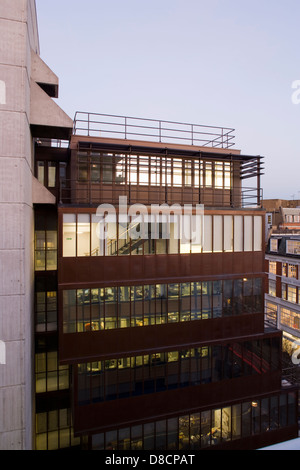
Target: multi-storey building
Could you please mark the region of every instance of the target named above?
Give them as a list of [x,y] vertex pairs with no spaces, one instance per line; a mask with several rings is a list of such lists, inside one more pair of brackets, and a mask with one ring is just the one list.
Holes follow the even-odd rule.
[[[42,346],[55,356],[57,347],[60,370],[52,371],[50,359],[43,364],[45,377],[55,376],[55,386],[66,383],[69,366],[72,371],[72,415],[75,434],[88,449],[165,449],[254,448],[297,436],[297,389],[281,387],[281,334],[277,329],[264,330],[264,212],[261,208],[261,157],[244,155],[231,147],[233,130],[92,114],[77,113],[68,148],[57,148],[42,140],[36,144],[36,176],[57,199],[56,208],[36,207],[36,280],[40,279],[41,270],[44,284],[36,284],[36,307],[38,335]],[[52,299],[58,300],[58,323],[53,322]],[[243,181],[254,177],[254,189],[244,188]],[[47,439],[47,433],[38,431],[37,440]],[[55,279],[49,276],[51,268]]]
[[[5,212],[0,241],[3,272],[0,286],[1,316],[1,338],[6,346],[6,364],[1,364],[0,448],[62,449],[76,446],[83,449],[127,449],[186,450],[255,448],[297,437],[297,388],[281,385],[281,333],[276,329],[264,329],[264,212],[261,207],[261,157],[242,154],[233,148],[233,133],[230,129],[78,113],[73,123],[52,100],[58,93],[58,79],[39,57],[34,0],[12,0],[1,4],[0,13],[6,44],[1,62],[1,119],[7,130],[1,152],[1,207]],[[252,190],[243,186],[251,178],[255,181]],[[16,88],[21,95],[14,93],[13,86],[20,72]]]
[[276,324],[277,328],[283,330],[284,350],[291,355],[295,353],[300,343],[300,280],[300,234],[289,232],[279,231],[273,233],[269,239],[266,254],[266,270],[268,274],[268,284],[265,297],[266,299],[266,313],[268,320]]

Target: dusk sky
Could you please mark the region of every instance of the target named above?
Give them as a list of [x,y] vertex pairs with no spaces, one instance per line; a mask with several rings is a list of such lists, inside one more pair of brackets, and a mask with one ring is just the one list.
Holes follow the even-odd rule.
[[[235,128],[235,147],[247,155],[261,155],[265,157],[265,175],[262,179],[264,198],[300,199],[300,90],[292,89],[293,83],[300,89],[300,0],[253,0],[248,2],[237,0],[117,0],[36,0],[38,17],[41,57],[60,79],[60,95],[57,102],[72,119],[77,111],[122,115]],[[249,180],[249,187],[257,182]]]

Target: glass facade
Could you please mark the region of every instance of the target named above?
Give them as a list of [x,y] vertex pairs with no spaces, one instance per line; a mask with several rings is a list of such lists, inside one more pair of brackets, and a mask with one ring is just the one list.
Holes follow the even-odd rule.
[[204,215],[200,214],[198,219],[184,214],[148,215],[124,216],[112,212],[104,217],[94,214],[63,214],[63,257],[104,256],[171,254],[210,253],[262,251],[262,216]]
[[107,184],[153,186],[167,185],[173,187],[184,187],[228,189],[232,188],[232,179],[231,174],[232,170],[230,162],[216,161],[205,161],[198,159],[189,159],[172,157],[158,156],[108,153],[98,152],[95,149],[90,151],[80,150],[77,154],[77,179],[81,182],[87,182]]
[[244,314],[263,313],[262,277],[207,281],[176,283],[110,287],[64,290],[62,294],[63,306],[63,333],[79,333],[111,329],[136,327],[169,323],[211,319]]
[[169,352],[159,352],[138,356],[106,360],[97,362],[78,364],[78,405],[86,405],[99,402],[158,392],[191,386],[200,385],[227,380],[232,380],[251,375],[261,375],[278,370],[280,363],[280,341],[278,337],[231,343],[225,345],[205,346]]
[[127,427],[96,434],[91,437],[91,449],[96,450],[167,450],[172,451],[199,450],[245,438],[281,429],[296,424],[296,396],[295,392],[277,394],[249,401],[242,401],[232,405],[195,412],[150,422],[136,426]]

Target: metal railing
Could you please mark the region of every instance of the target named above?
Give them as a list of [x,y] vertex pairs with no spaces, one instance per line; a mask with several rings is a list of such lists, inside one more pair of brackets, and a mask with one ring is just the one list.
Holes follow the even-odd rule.
[[235,136],[233,135],[234,129],[230,128],[183,123],[172,121],[155,120],[125,116],[110,115],[85,112],[76,112],[74,120],[73,134],[91,137],[116,138],[122,139],[143,140],[161,143],[171,143],[202,146],[205,147],[222,148],[227,149],[235,145],[234,140]]

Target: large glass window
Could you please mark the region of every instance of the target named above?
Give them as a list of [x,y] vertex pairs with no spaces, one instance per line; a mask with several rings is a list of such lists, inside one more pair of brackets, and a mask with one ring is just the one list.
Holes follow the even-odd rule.
[[[88,256],[112,256],[160,254],[181,254],[234,252],[245,251],[261,251],[261,244],[254,243],[254,249],[252,245],[253,235],[252,231],[253,223],[252,217],[246,216],[245,229],[248,233],[244,237],[243,216],[211,215],[205,215],[173,214],[174,210],[170,215],[164,214],[156,215],[152,214],[122,215],[115,214],[113,210],[103,216],[88,213],[70,214],[63,214],[63,257]],[[297,266],[289,265],[289,275],[295,277],[297,273]],[[39,246],[44,245],[43,234],[36,233]],[[56,234],[49,231],[48,238],[52,237]]]
[[[279,368],[279,343],[278,338],[267,338],[262,341],[248,341],[223,345],[207,346],[164,353],[158,351],[154,353],[142,356],[135,356],[119,359],[112,358],[108,361],[102,361],[94,363],[79,364],[76,375],[78,379],[78,400],[80,405],[140,395],[190,386],[222,381],[228,379],[237,379],[244,376],[255,374],[266,374]],[[216,416],[216,425],[220,430],[220,436],[224,440],[228,440],[232,427],[231,410],[227,409],[223,415]],[[259,424],[260,402],[252,402],[250,412],[255,432],[260,432],[257,426]],[[236,422],[234,427],[236,434],[242,430]],[[240,415],[240,410],[236,409],[236,420]],[[41,360],[46,360],[43,356]],[[265,415],[268,410],[264,410]]]
[[49,351],[51,352],[36,353],[35,358],[35,365],[36,387],[36,393],[41,393],[60,390],[69,389],[69,366],[60,366],[58,363],[57,351]]
[[[146,326],[146,325],[202,320],[227,316],[257,313],[262,313],[263,298],[261,278],[245,279],[205,281],[164,284],[125,286],[87,289],[67,290],[63,291],[63,307],[64,333],[96,331],[97,330]],[[42,324],[45,320],[45,294],[41,291],[39,298],[39,317]]]
[[57,225],[56,216],[53,215],[39,214],[37,212],[35,220],[35,271],[52,271],[57,270]]
[[88,214],[78,214],[77,217],[77,256],[79,257],[86,256],[90,256],[90,215]]
[[35,293],[35,311],[36,313],[35,328],[37,332],[49,331],[53,331],[57,330],[57,285],[54,279],[50,278],[50,279],[42,277],[38,277],[36,280]]

